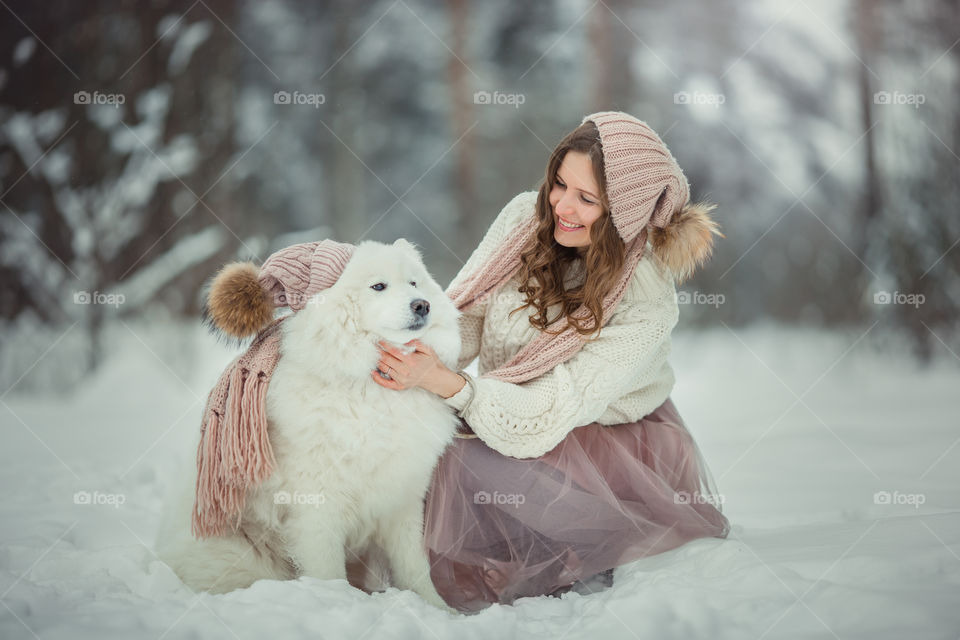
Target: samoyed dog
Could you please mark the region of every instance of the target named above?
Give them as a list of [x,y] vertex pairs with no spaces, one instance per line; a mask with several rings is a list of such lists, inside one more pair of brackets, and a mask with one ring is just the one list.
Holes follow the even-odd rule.
[[457,309],[426,269],[417,248],[402,238],[391,245],[370,241],[359,244],[337,282],[308,301],[305,308],[283,321],[279,361],[267,390],[268,433],[277,464],[271,476],[247,493],[239,528],[226,536],[197,540],[189,533],[194,487],[185,482],[179,504],[166,516],[157,541],[159,555],[191,589],[220,593],[246,587],[259,579],[290,579],[303,576],[325,579],[346,579],[347,563],[366,562],[374,578],[388,578],[392,585],[414,591],[431,604],[449,610],[433,586],[423,539],[423,501],[436,464],[460,421],[440,397],[417,387],[400,392],[379,386],[370,378],[380,357],[376,343],[381,339],[400,347],[414,338],[433,348],[442,362],[454,369],[460,350]]

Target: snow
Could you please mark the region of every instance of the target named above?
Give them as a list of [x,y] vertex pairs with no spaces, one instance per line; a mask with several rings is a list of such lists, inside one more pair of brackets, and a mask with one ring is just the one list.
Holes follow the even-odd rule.
[[12,145],[16,149],[28,168],[32,169],[42,154],[41,150],[35,139],[34,126],[34,119],[30,113],[18,112],[10,116],[2,126],[3,132]]
[[36,40],[32,37],[24,37],[15,45],[13,55],[14,66],[17,67],[21,66],[27,62],[32,56],[36,49]]
[[224,246],[227,234],[221,225],[217,223],[183,239],[125,280],[119,289],[126,303],[136,308],[153,299],[162,288],[194,266],[210,258]]
[[63,131],[67,121],[67,113],[66,109],[50,109],[35,114],[33,120],[34,131],[37,138],[40,142],[46,145],[51,144],[60,136]]
[[[929,367],[920,367],[881,326],[829,333],[765,326],[675,333],[672,360],[678,381],[673,397],[709,463],[734,529],[727,540],[704,539],[617,569],[613,588],[595,595],[523,599],[513,607],[496,606],[474,616],[454,616],[432,609],[411,593],[394,589],[370,597],[339,581],[259,582],[249,589],[221,596],[193,595],[151,552],[164,494],[191,461],[205,392],[236,351],[217,343],[197,325],[118,323],[111,324],[104,341],[111,346],[107,365],[72,394],[29,395],[17,389],[0,396],[0,419],[5,435],[0,464],[5,491],[0,510],[0,636],[5,638],[164,637],[230,638],[295,637],[433,638],[526,637],[573,638],[955,638],[960,630],[960,515],[957,424],[960,372],[954,355],[943,350]],[[76,492],[89,492],[92,504],[74,504]],[[877,492],[890,492],[892,505],[875,502]],[[58,346],[44,358],[62,358]]]
[[158,22],[156,28],[156,36],[161,39],[165,40],[169,40],[178,34],[182,21],[186,14],[181,14],[171,13],[161,18]]
[[86,111],[87,119],[104,131],[109,131],[118,126],[122,122],[124,114],[123,107],[119,108],[112,105],[98,104],[88,104]]
[[53,185],[61,185],[69,180],[72,161],[72,156],[60,149],[54,149],[47,154],[41,164],[44,175],[48,182]]
[[181,32],[171,52],[168,62],[168,71],[171,76],[178,75],[186,68],[195,50],[208,39],[212,31],[211,21],[200,21],[189,25]]

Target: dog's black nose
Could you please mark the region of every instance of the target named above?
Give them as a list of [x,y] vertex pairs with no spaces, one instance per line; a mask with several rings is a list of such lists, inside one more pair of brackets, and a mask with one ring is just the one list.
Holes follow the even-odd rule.
[[411,308],[415,315],[422,317],[426,317],[429,312],[430,306],[428,301],[423,299],[417,299],[411,302]]

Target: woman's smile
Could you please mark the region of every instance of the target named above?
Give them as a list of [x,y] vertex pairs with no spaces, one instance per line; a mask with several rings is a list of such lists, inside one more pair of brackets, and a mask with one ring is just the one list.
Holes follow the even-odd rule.
[[557,214],[558,226],[561,230],[569,232],[573,232],[578,231],[584,227],[584,225],[577,225],[570,222],[566,220]]

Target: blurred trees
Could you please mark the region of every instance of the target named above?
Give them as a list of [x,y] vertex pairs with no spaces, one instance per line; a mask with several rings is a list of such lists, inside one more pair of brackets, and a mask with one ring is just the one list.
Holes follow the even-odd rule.
[[[956,314],[960,306],[960,157],[958,5],[950,0],[904,5],[889,0],[746,5],[728,0],[686,2],[516,2],[332,1],[80,3],[55,0],[41,5],[13,1],[0,27],[0,320],[3,324],[0,378],[12,382],[72,325],[80,330],[84,367],[97,364],[101,326],[113,315],[173,317],[196,315],[203,281],[226,259],[262,259],[279,246],[326,236],[349,242],[406,237],[420,244],[428,265],[443,284],[459,269],[503,204],[519,191],[537,187],[552,147],[590,111],[619,108],[639,116],[660,133],[688,175],[695,198],[714,201],[725,235],[710,266],[683,289],[725,295],[723,306],[691,305],[682,312],[687,324],[744,323],[767,319],[820,326],[859,325],[881,318],[908,331],[921,354],[929,354],[941,339],[957,350]],[[75,299],[82,293],[123,296],[119,306]],[[923,296],[923,304],[896,304],[895,294]]]
[[[158,1],[147,6],[103,4],[98,11],[70,1],[43,4],[20,3],[2,23],[3,88],[0,109],[2,140],[0,152],[3,210],[0,220],[2,319],[7,323],[38,323],[62,330],[76,324],[87,336],[86,364],[96,366],[101,354],[100,334],[106,314],[136,314],[157,297],[174,314],[196,311],[193,294],[222,248],[238,242],[233,230],[243,229],[243,220],[231,215],[231,192],[214,188],[234,150],[232,101],[234,62],[227,29],[209,15],[174,13],[180,6]],[[231,3],[210,3],[229,20],[233,19]],[[3,356],[9,360],[16,345],[6,342]]]
[[876,226],[868,231],[877,238],[886,290],[914,297],[920,304],[889,304],[884,307],[895,324],[909,331],[922,358],[942,348],[941,341],[956,353],[960,289],[960,121],[957,99],[960,94],[960,51],[957,28],[960,23],[960,4],[947,0],[906,5],[885,1],[874,8],[883,44],[878,53],[876,71],[884,81],[874,110],[878,131],[877,190],[881,198]]

